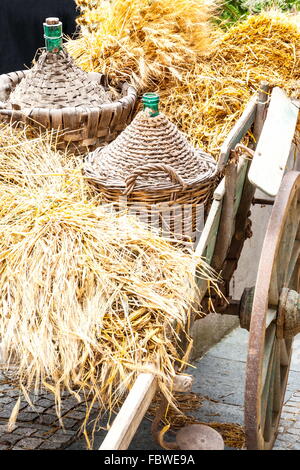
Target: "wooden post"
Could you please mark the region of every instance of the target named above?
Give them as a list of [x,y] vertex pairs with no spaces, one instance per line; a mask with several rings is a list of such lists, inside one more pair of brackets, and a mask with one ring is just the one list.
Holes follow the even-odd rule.
[[218,236],[212,261],[212,267],[219,271],[223,263],[231,241],[234,227],[234,207],[236,187],[237,169],[237,163],[233,160],[228,163],[225,170],[225,189],[221,218],[218,230]]
[[[141,373],[138,377],[119,412],[116,417],[101,446],[99,450],[125,450],[127,449],[155,394],[157,390],[157,380],[154,374],[148,373]],[[175,376],[172,386],[174,391],[190,392],[192,387],[193,377],[183,374],[179,374]]]
[[258,95],[256,113],[254,124],[253,133],[254,136],[256,141],[256,146],[260,136],[263,126],[265,118],[266,112],[267,107],[266,106],[269,100],[269,93],[270,87],[267,81],[262,81],[260,85],[260,90],[259,88]]
[[116,417],[99,450],[126,450],[128,447],[154,396],[157,389],[157,380],[154,374],[148,373],[141,373],[138,377],[119,412]]

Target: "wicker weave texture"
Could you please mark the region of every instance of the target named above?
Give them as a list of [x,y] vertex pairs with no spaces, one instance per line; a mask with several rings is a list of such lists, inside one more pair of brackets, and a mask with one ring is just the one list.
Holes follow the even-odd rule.
[[[43,86],[39,85],[40,73],[33,69],[25,71],[19,71],[0,75],[0,120],[15,123],[21,123],[44,129],[54,129],[62,131],[58,143],[59,147],[63,148],[68,147],[79,153],[85,153],[114,140],[126,127],[132,120],[136,110],[137,98],[137,93],[135,89],[126,83],[115,85],[112,93],[108,78],[98,73],[86,73],[72,65],[68,64],[69,59],[60,55],[56,62],[60,63],[63,57],[65,66],[72,69],[72,86],[68,92],[61,93],[59,86],[61,75],[53,76],[49,82]],[[31,87],[32,72],[35,77],[35,87]],[[47,71],[51,70],[50,62],[44,65]],[[29,93],[21,93],[24,86]],[[48,59],[53,58],[54,54],[48,53]],[[108,102],[103,103],[104,97]],[[43,67],[40,62],[39,67]],[[76,79],[77,71],[79,75]]]
[[74,64],[73,59],[63,50],[59,53],[52,53],[44,51],[38,59],[35,65],[31,68],[26,76],[16,87],[9,97],[9,102],[22,108],[49,108],[58,109],[71,106],[73,107],[84,106],[100,106],[101,104],[111,102],[111,98],[100,83],[90,79],[89,75]]
[[[86,159],[84,170],[89,179],[101,192],[107,201],[129,207],[135,207],[137,213],[143,213],[143,220],[152,225],[152,219],[159,220],[160,228],[167,226],[170,233],[177,238],[195,240],[198,225],[197,220],[200,206],[206,203],[215,184],[217,173],[216,163],[212,157],[198,149],[194,149],[189,143],[184,135],[161,113],[155,117],[150,117],[148,111],[142,111],[135,118],[129,126],[110,145],[89,154]],[[180,227],[179,231],[175,232],[175,227]]]

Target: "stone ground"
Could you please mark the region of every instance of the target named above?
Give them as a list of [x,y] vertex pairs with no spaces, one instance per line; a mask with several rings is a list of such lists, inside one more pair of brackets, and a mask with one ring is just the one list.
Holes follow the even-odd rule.
[[[217,404],[206,399],[197,414],[197,418],[208,423],[213,421],[237,423],[243,425],[243,416],[244,386],[248,336],[248,331],[237,328],[219,343],[213,347],[209,351],[202,359],[195,362],[197,368],[196,379],[192,390],[217,401]],[[281,418],[278,437],[273,450],[300,450],[300,334],[295,339],[291,366],[285,400]]]
[[[19,391],[10,384],[6,377],[2,374],[0,378],[0,450],[51,449],[85,449],[85,441],[79,434],[80,425],[84,416],[84,406],[77,403],[75,399],[67,395],[63,398],[62,413],[65,430],[61,430],[56,416],[54,404],[50,394],[46,394],[36,397],[32,397],[34,408],[22,400],[16,428],[11,433],[7,433],[7,421],[19,395]],[[247,347],[248,333],[244,330],[237,328],[219,343],[210,349],[204,357],[193,364],[198,368],[189,370],[195,377],[193,388],[194,392],[204,397],[202,406],[194,414],[197,419],[204,422],[218,422],[243,424],[243,405],[245,366]],[[277,440],[274,449],[279,450],[300,450],[300,335],[295,339],[293,357],[285,401]],[[130,449],[141,450],[155,450],[159,448],[152,439],[150,428],[151,424],[149,420],[144,419],[134,439],[131,444]],[[98,449],[105,435],[105,431],[98,431],[95,436],[94,449]]]

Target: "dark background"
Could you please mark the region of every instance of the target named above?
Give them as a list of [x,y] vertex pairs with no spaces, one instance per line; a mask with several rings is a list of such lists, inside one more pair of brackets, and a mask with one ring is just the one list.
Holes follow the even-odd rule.
[[30,67],[37,49],[44,46],[44,40],[43,23],[46,17],[59,17],[63,24],[63,33],[73,37],[76,29],[75,19],[78,14],[74,0],[0,0],[0,73],[6,73]]

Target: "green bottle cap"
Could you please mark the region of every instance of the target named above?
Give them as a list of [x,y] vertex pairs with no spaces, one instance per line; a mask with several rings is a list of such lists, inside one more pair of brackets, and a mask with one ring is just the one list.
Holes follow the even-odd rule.
[[46,49],[49,52],[59,52],[62,48],[62,22],[57,18],[47,18],[43,24]]
[[158,94],[156,93],[144,93],[142,99],[143,105],[144,105],[143,109],[149,109],[150,111],[150,116],[153,117],[157,116],[159,114],[159,110],[158,106],[160,98]]

